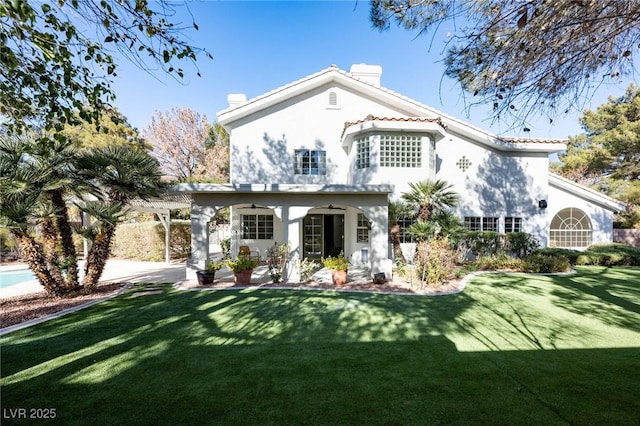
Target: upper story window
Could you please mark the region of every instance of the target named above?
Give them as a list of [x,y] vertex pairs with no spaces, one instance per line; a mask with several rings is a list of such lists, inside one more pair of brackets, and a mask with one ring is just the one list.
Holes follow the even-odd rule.
[[498,232],[498,217],[464,217],[464,224],[465,228],[471,231],[491,231]]
[[370,142],[369,137],[364,137],[357,140],[356,145],[356,168],[361,169],[370,167]]
[[400,134],[398,135],[391,134],[380,136],[380,167],[415,167],[417,168],[422,166],[422,136]]
[[327,109],[340,109],[339,97],[337,92],[332,90],[332,91],[328,92],[327,97],[327,106],[326,104]]
[[273,239],[274,228],[273,221],[273,215],[242,215],[242,239],[268,240]]
[[326,152],[323,150],[317,150],[299,149],[294,151],[295,163],[294,167],[296,175],[326,175]]

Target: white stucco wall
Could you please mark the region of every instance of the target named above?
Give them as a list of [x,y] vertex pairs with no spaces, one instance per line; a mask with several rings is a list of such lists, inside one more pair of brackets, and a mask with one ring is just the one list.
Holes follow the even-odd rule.
[[[341,137],[345,122],[364,119],[369,114],[385,116],[390,115],[395,116],[402,115],[402,111],[385,106],[363,97],[340,85],[335,83],[325,85],[266,109],[245,119],[241,119],[233,123],[230,136],[232,141],[230,178],[232,183],[346,183],[349,169],[349,162],[347,154],[341,146]],[[294,175],[294,149],[325,150],[327,155],[327,176]],[[328,101],[331,90],[337,94],[338,107],[329,107]]]
[[555,215],[562,210],[566,208],[576,208],[581,210],[590,218],[592,229],[592,244],[599,243],[609,243],[613,241],[613,212],[595,203],[586,200],[573,194],[569,191],[550,185],[549,194],[548,220],[550,224]]
[[[504,232],[504,216],[522,218],[522,231],[532,234],[538,238],[543,246],[547,244],[547,211],[538,207],[538,200],[548,199],[548,157],[547,153],[510,152],[498,151],[454,134],[436,143],[437,160],[437,169],[436,178],[444,180],[453,185],[455,190],[460,196],[458,211],[461,218],[467,216],[498,217],[499,231]],[[470,163],[465,171],[460,165],[465,159]]]

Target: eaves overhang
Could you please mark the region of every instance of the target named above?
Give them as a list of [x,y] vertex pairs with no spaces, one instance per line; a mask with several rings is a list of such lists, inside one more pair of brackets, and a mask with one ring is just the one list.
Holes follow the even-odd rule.
[[382,118],[369,116],[363,120],[346,123],[342,136],[342,147],[347,150],[354,140],[366,134],[385,132],[430,134],[437,141],[446,136],[446,129],[442,122],[439,118],[412,117],[398,118]]
[[350,194],[354,195],[361,194],[388,194],[394,192],[394,186],[385,184],[368,184],[354,185],[332,184],[227,184],[187,183],[173,185],[171,191],[192,194],[196,194],[217,193],[221,194],[228,193],[243,193],[247,194],[254,193],[285,194]]

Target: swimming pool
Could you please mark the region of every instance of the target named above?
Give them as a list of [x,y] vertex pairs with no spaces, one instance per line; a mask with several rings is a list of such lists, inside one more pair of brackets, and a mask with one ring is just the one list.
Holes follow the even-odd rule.
[[15,269],[17,270],[0,271],[0,288],[6,288],[23,282],[35,280],[36,278],[32,271],[29,269]]

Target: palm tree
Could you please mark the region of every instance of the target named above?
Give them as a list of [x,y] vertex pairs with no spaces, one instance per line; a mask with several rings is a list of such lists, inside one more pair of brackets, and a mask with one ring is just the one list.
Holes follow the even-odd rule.
[[[157,194],[161,186],[158,162],[146,152],[134,145],[126,146],[109,146],[80,150],[63,136],[59,134],[52,138],[32,135],[20,138],[4,136],[0,137],[0,225],[8,228],[20,243],[23,257],[49,294],[59,296],[78,291],[83,288],[89,291],[94,288],[105,266],[116,225],[122,216],[123,206],[134,197],[146,198]],[[67,205],[70,199],[81,199],[89,195],[102,207],[80,203],[88,213],[96,215],[97,225],[93,231],[94,243],[91,248],[82,287],[79,283],[76,253]]]
[[81,175],[102,189],[102,196],[96,201],[77,205],[81,210],[97,220],[97,226],[85,230],[85,235],[91,239],[92,243],[85,266],[85,276],[82,284],[83,288],[90,290],[95,288],[107,262],[115,233],[116,226],[124,214],[126,204],[134,198],[146,199],[158,196],[162,187],[160,166],[157,160],[144,151],[126,146],[109,146],[94,148],[79,155],[78,164]]
[[426,180],[415,183],[409,183],[411,190],[410,192],[401,194],[403,199],[418,209],[418,219],[423,221],[428,222],[432,215],[457,206],[458,196],[452,189],[453,186],[439,179],[434,181],[430,180]]

